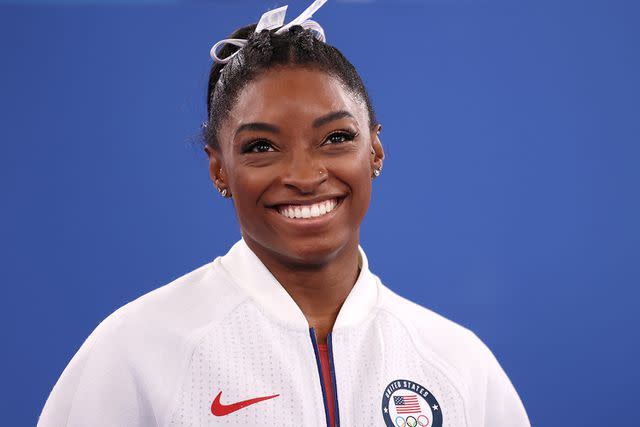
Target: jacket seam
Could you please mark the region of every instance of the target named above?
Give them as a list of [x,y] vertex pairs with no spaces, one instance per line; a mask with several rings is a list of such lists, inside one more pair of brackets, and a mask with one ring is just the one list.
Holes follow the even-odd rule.
[[[408,328],[403,319],[387,308],[383,306],[380,309],[397,320],[405,330],[410,339],[413,346],[424,362],[428,364],[447,378],[460,397],[462,402],[465,421],[468,426],[470,425],[467,403],[463,396],[467,396],[470,397],[470,388],[457,369],[446,361],[438,354],[434,352],[433,353],[439,360],[442,364],[446,366],[457,374],[459,378],[458,380],[454,380],[451,376],[429,360],[425,355],[420,347],[416,343],[412,331]],[[464,394],[460,389],[457,383],[461,383],[464,388]]]
[[[194,332],[192,332],[187,340],[188,343],[185,350],[184,360],[180,369],[180,373],[174,385],[174,389],[173,396],[168,407],[169,408],[163,420],[163,425],[166,426],[170,425],[172,417],[176,411],[180,392],[193,361],[193,357],[198,345],[205,336],[215,326],[225,319],[222,317],[211,321]],[[246,296],[225,314],[231,315],[243,305],[249,302]]]

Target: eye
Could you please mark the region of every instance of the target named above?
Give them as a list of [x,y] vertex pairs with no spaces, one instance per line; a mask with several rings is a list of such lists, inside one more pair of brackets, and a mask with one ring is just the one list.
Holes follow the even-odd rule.
[[245,146],[242,152],[245,153],[260,153],[264,152],[275,151],[272,145],[266,140],[260,139],[262,140],[256,140],[251,142]]
[[357,134],[350,131],[345,130],[341,130],[330,134],[326,140],[328,144],[338,144],[354,140]]

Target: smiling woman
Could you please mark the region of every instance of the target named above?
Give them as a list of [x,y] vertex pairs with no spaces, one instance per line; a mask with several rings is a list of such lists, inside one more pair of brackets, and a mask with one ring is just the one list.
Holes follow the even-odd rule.
[[379,135],[381,128],[359,74],[336,48],[325,43],[323,28],[307,18],[325,2],[316,0],[303,16],[283,26],[284,7],[264,14],[260,22],[235,31],[219,51],[214,45],[203,137],[211,178],[221,195],[233,201],[242,236],[227,254],[120,308],[99,325],[70,362],[49,397],[39,421],[40,426],[247,425],[286,426],[336,426],[341,425],[522,427],[530,425],[521,401],[493,354],[472,332],[391,292],[369,269],[366,254],[360,246],[360,226],[369,206],[373,179],[380,175],[385,157]]
[[[245,242],[276,275],[291,274],[291,279],[280,282],[301,281],[301,271],[310,271],[310,275],[303,280],[307,288],[323,290],[323,286],[311,286],[313,282],[325,283],[339,271],[349,267],[348,279],[338,285],[346,297],[354,281],[358,255],[359,228],[369,204],[373,171],[382,167],[383,152],[377,133],[379,126],[370,127],[368,114],[359,96],[346,91],[339,80],[323,71],[289,66],[277,66],[245,85],[228,117],[224,118],[218,138],[221,142],[219,148],[205,147],[209,155],[211,177],[218,187],[227,190],[227,196],[232,197]],[[294,294],[299,286],[296,282],[286,290]],[[323,330],[321,342],[328,332]]]

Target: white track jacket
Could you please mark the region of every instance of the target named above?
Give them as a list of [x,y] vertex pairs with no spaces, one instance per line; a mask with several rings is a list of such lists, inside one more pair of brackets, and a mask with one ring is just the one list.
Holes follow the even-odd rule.
[[[39,418],[38,427],[69,426],[290,426],[327,427],[328,416],[315,336],[299,307],[242,239],[223,256],[121,307],[99,324],[76,353],[53,388]],[[521,427],[531,426],[520,398],[491,351],[469,330],[393,293],[370,271],[364,251],[360,248],[361,274],[341,309],[327,344],[333,385],[336,426]]]

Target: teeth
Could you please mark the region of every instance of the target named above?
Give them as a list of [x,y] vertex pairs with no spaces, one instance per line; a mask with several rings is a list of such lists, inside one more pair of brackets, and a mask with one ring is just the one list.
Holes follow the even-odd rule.
[[278,207],[278,212],[282,215],[289,218],[315,218],[326,214],[332,211],[337,205],[337,199],[332,199],[311,205],[287,205]]

